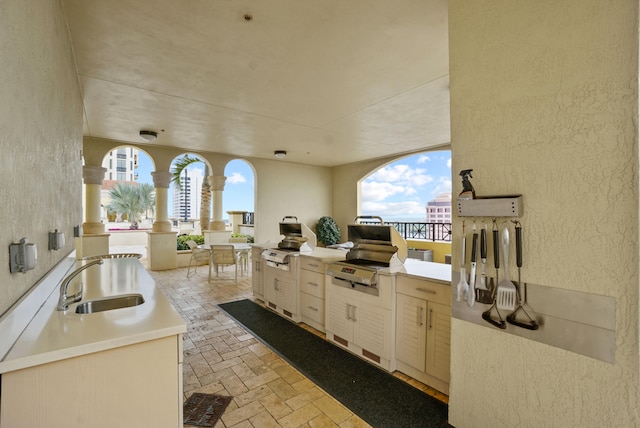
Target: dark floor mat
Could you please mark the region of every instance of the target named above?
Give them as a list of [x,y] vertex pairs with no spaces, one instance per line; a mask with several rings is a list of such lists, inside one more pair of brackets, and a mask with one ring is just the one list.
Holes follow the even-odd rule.
[[193,393],[184,404],[183,412],[184,414],[184,424],[203,427],[213,427],[222,415],[233,397],[211,394]]
[[257,304],[248,299],[219,305],[219,307],[240,323],[281,356],[324,390],[361,418],[374,427],[451,427],[447,422],[448,405],[411,386],[379,368],[368,363]]

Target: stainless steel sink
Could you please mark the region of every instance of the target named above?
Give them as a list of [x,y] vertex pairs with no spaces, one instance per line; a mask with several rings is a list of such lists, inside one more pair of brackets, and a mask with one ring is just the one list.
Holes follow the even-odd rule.
[[143,296],[139,294],[127,294],[125,295],[121,295],[87,301],[77,305],[75,312],[79,314],[87,314],[123,308],[137,306],[143,304],[144,300]]

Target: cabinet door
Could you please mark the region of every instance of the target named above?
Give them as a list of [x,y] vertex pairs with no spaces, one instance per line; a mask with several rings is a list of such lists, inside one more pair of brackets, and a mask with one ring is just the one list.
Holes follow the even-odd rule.
[[298,298],[298,294],[295,279],[286,278],[282,276],[278,275],[275,277],[277,292],[277,305],[281,308],[293,314],[297,314],[298,312],[297,304]]
[[397,359],[423,372],[425,371],[426,357],[426,345],[427,327],[426,323],[427,313],[427,304],[425,300],[403,294],[397,294],[397,301],[396,328],[396,355]]
[[366,350],[387,359],[391,359],[391,351],[393,344],[391,310],[374,306],[355,303],[352,313],[352,317],[354,322],[354,328],[353,339],[354,343]]
[[428,302],[427,327],[427,343],[426,372],[434,376],[447,382],[450,380],[450,364],[451,310],[449,306],[431,302]]
[[263,261],[260,256],[256,257],[254,252],[252,256],[253,267],[252,278],[252,285],[253,291],[255,296],[262,298],[264,295],[264,282]]
[[267,267],[263,270],[263,280],[264,296],[265,300],[274,304],[277,304],[276,273],[274,269]]
[[348,341],[353,341],[353,323],[351,319],[351,311],[352,305],[347,300],[340,296],[335,294],[327,297],[326,304],[325,322],[326,320],[326,330],[330,331],[335,334]]

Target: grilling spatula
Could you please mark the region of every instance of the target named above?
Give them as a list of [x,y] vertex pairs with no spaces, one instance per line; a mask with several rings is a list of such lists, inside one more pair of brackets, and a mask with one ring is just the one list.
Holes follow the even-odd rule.
[[509,251],[509,231],[507,226],[502,231],[502,248],[505,274],[503,279],[498,283],[496,297],[496,305],[498,309],[513,310],[516,308],[517,290],[515,286],[509,279],[508,255]]
[[476,232],[476,226],[474,222],[473,229],[472,243],[471,260],[471,266],[469,284],[469,288],[466,299],[469,307],[473,306],[475,302],[475,289],[476,275],[478,234]]

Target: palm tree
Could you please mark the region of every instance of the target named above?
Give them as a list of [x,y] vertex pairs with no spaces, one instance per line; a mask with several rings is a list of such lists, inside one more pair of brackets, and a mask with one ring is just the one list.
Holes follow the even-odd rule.
[[116,183],[113,189],[109,192],[111,200],[107,207],[108,210],[120,214],[125,214],[132,225],[137,225],[139,215],[149,210],[153,211],[155,203],[153,195],[154,186],[146,183],[138,185],[127,183]]
[[181,184],[181,174],[189,165],[200,162],[204,163],[204,177],[201,190],[200,223],[202,231],[209,229],[211,213],[211,189],[208,181],[209,171],[208,164],[198,157],[190,157],[187,153],[183,157],[175,161],[173,168],[171,171],[173,175],[172,181],[176,183],[180,188]]
[[141,183],[138,187],[139,191],[139,195],[141,206],[144,210],[145,214],[145,218],[148,218],[150,210],[152,215],[153,215],[155,211],[155,189],[153,185],[148,183]]

